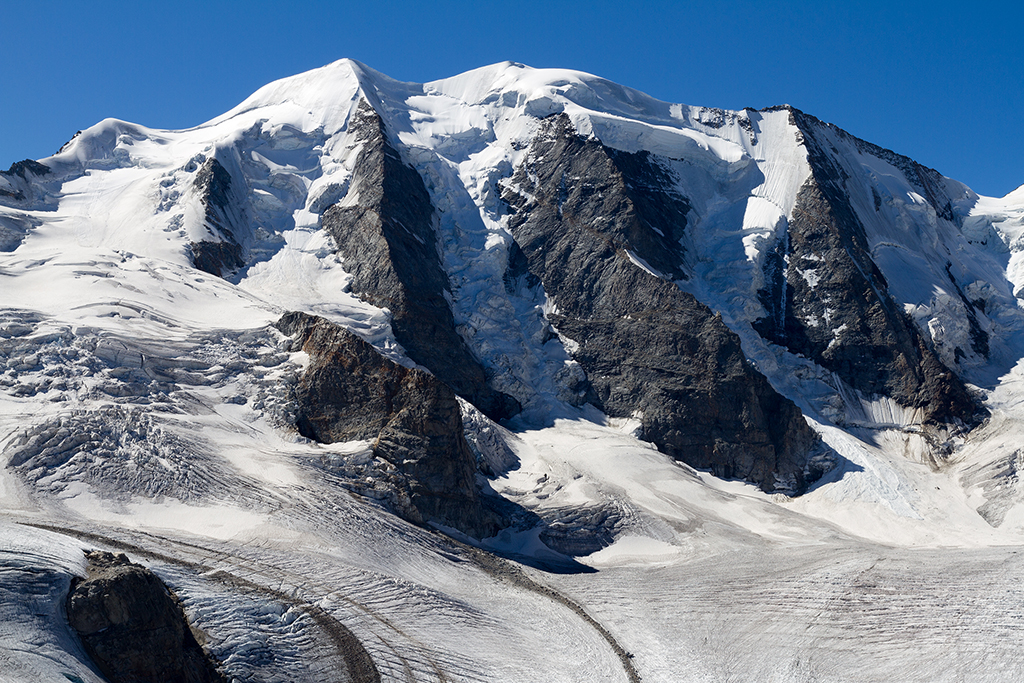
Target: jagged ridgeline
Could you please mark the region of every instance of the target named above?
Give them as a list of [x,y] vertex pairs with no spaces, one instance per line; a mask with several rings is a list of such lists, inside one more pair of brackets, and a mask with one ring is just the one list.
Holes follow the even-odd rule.
[[[512,178],[505,198],[516,210],[508,226],[515,241],[510,247],[526,256],[528,275],[538,278],[559,309],[548,320],[578,346],[572,354],[590,378],[592,402],[612,417],[641,416],[644,436],[673,457],[721,476],[742,478],[769,490],[799,492],[822,474],[821,465],[809,463],[820,442],[793,403],[773,390],[767,380],[745,362],[738,338],[708,308],[673,284],[635,265],[637,257],[675,278],[683,278],[681,246],[689,204],[672,189],[671,178],[643,154],[620,153],[577,135],[565,115],[546,118],[527,157]],[[355,205],[333,204],[323,214],[322,226],[332,235],[353,278],[353,291],[391,312],[394,335],[411,356],[494,419],[512,417],[521,407],[512,397],[489,390],[483,370],[457,332],[445,295],[451,289],[439,259],[433,206],[423,180],[388,141],[380,116],[362,99],[349,123],[349,133],[360,146],[348,194],[359,197]]]

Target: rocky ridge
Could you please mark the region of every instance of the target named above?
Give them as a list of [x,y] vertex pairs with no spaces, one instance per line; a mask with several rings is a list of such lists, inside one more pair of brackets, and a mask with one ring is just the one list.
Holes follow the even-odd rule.
[[[76,137],[46,164],[22,162],[3,175],[3,200],[15,210],[0,212],[13,250],[42,218],[22,197],[46,195],[45,210],[77,210],[61,197],[61,183],[95,181],[110,195],[149,201],[158,183],[160,203],[142,225],[168,235],[124,237],[135,218],[117,214],[118,231],[72,215],[70,223],[98,242],[109,239],[124,264],[136,249],[159,249],[153,258],[182,259],[272,303],[275,315],[297,308],[324,313],[400,362],[392,368],[339,334],[330,342],[345,352],[316,349],[325,366],[341,366],[345,353],[397,376],[414,365],[496,421],[519,415],[521,404],[496,386],[539,408],[528,419],[543,421],[594,405],[610,418],[640,423],[639,435],[676,459],[721,476],[745,479],[769,491],[800,493],[832,464],[797,404],[814,420],[844,419],[824,402],[867,404],[883,396],[908,409],[892,423],[900,429],[968,430],[985,414],[922,324],[890,289],[873,253],[863,208],[850,197],[865,190],[850,179],[859,153],[876,157],[923,196],[937,220],[956,224],[963,209],[951,199],[949,180],[902,157],[837,132],[791,108],[733,113],[662,103],[584,74],[538,74],[512,63],[480,70],[471,88],[462,77],[424,86],[398,83],[350,61],[266,87],[233,111],[191,131],[155,131],[110,119]],[[450,397],[421,382],[431,410],[401,425],[402,435],[439,453],[416,464],[417,472],[394,474],[401,513],[413,521],[439,520],[478,533],[493,531],[494,518],[461,518],[453,504],[440,502],[444,486],[475,507],[473,473]],[[379,389],[388,400],[362,402],[362,432],[344,422],[340,388],[352,379],[304,375],[300,433],[327,444],[369,436],[391,469],[401,460],[378,435],[396,414],[393,389]],[[958,353],[987,358],[989,320],[960,264],[948,263],[941,285],[951,284],[968,315],[972,345],[956,341]],[[16,441],[15,468],[43,472],[35,463],[63,465],[48,449],[69,425],[62,415],[37,436]],[[695,269],[720,256],[744,275],[764,263],[760,297],[725,279],[695,279]],[[806,361],[834,394],[824,401],[805,403],[784,367]],[[133,187],[107,184],[107,171],[130,168],[163,170]],[[773,226],[746,221],[757,203],[771,206]],[[435,443],[435,422],[460,433]],[[786,183],[803,172],[803,154],[810,174],[799,189]],[[795,134],[770,131],[787,117]],[[411,482],[429,481],[413,504]],[[746,354],[739,337],[762,345]],[[353,307],[350,293],[376,309]],[[91,449],[75,442],[71,459]],[[19,393],[36,390],[7,378]],[[798,359],[777,364],[785,349]],[[865,419],[870,428],[892,425]],[[707,231],[696,243],[694,226]]]
[[[666,679],[685,669],[697,677],[891,679],[925,654],[935,679],[983,670],[999,681],[1021,668],[1014,627],[1013,547],[1022,532],[1021,377],[1023,197],[979,198],[951,179],[790,109],[730,112],[665,103],[585,74],[504,64],[432,84],[401,83],[346,62],[274,84],[224,116],[188,131],[158,131],[111,120],[84,132],[53,157],[0,172],[0,276],[7,299],[0,315],[0,486],[7,495],[0,593],[0,676],[18,680],[100,680],[65,617],[66,587],[81,567],[81,543],[56,540],[50,530],[152,560],[205,631],[226,675],[253,681],[407,678],[473,680],[615,677]],[[75,620],[105,635],[126,611],[84,601]],[[787,639],[764,641],[764,606],[784,605]],[[886,645],[886,657],[834,661],[851,640]],[[949,648],[949,634],[964,636],[964,604],[975,616],[970,648]],[[483,547],[539,569],[525,582]],[[707,473],[747,479],[778,496],[715,480]],[[993,419],[966,434],[984,416],[971,383],[981,386]],[[98,556],[89,571],[99,577],[125,562]],[[466,552],[436,530],[483,539]],[[25,511],[53,524],[19,532]],[[830,464],[828,446],[840,457],[833,475],[810,485]],[[858,601],[893,618],[865,620]],[[853,587],[855,600],[834,600],[837,586]]]
[[349,122],[349,132],[361,146],[348,195],[358,198],[353,205],[344,200],[327,208],[322,215],[322,227],[332,236],[352,278],[352,290],[375,306],[390,310],[392,331],[411,359],[425,367],[493,419],[510,418],[521,410],[517,400],[490,388],[483,368],[458,334],[448,300],[451,288],[438,254],[434,209],[419,173],[403,163],[397,150],[388,142],[381,116],[363,99]]
[[[822,138],[822,123],[792,108],[791,119],[801,132],[812,174],[800,188],[786,234],[765,264],[765,286],[759,296],[768,314],[754,325],[762,337],[813,360],[865,395],[885,395],[903,406],[921,410],[922,422],[935,426],[948,424],[974,426],[986,415],[960,378],[939,360],[914,323],[889,295],[887,280],[873,260],[864,227],[850,201],[850,192],[846,185],[849,175],[831,159],[827,142]],[[939,213],[949,213],[949,201],[939,202],[934,182],[926,188],[921,178],[931,178],[924,170],[908,174],[929,197]],[[968,307],[975,329],[976,351],[987,356],[987,335],[977,327],[972,305]]]
[[243,248],[236,236],[236,224],[247,222],[244,211],[237,206],[237,201],[232,201],[233,179],[230,172],[214,157],[206,160],[196,173],[193,182],[194,191],[198,194],[203,210],[205,227],[211,239],[190,242],[188,246],[191,259],[195,267],[213,275],[222,276],[243,266]]
[[637,418],[642,423],[643,437],[673,457],[726,478],[742,478],[770,491],[800,492],[828,468],[827,460],[812,460],[820,441],[792,402],[776,393],[765,378],[747,363],[737,338],[711,310],[668,280],[683,277],[680,239],[685,229],[688,206],[685,198],[668,192],[664,173],[647,153],[630,154],[609,149],[598,141],[580,136],[565,115],[546,119],[525,160],[507,184],[504,196],[512,210],[508,226],[527,263],[528,271],[540,280],[555,306],[549,318],[559,333],[572,341],[574,357],[588,374],[594,403],[612,417]]
[[296,425],[301,434],[322,443],[370,441],[373,455],[384,462],[376,471],[399,495],[393,504],[397,513],[415,523],[437,522],[480,538],[493,535],[500,527],[502,519],[486,507],[476,484],[476,461],[464,437],[461,410],[455,393],[444,383],[423,370],[404,367],[380,355],[372,346],[348,331],[321,318],[299,313],[287,313],[277,324],[277,328],[294,339],[294,348],[308,354],[311,361],[299,380],[296,392]]

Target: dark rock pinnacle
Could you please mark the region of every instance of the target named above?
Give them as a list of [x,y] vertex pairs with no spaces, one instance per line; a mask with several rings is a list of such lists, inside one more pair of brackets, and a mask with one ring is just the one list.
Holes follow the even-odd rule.
[[231,224],[232,209],[231,204],[230,191],[233,180],[230,174],[216,158],[209,158],[196,173],[193,184],[205,208],[205,220],[207,228],[220,239],[191,242],[189,248],[193,265],[198,269],[219,277],[243,266],[242,250]]

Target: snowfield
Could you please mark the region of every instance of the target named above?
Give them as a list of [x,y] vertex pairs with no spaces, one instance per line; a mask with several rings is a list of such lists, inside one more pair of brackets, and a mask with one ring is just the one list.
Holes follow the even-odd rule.
[[[0,216],[0,681],[103,681],[68,626],[62,603],[71,579],[84,573],[83,549],[114,549],[151,568],[176,592],[226,674],[237,682],[368,680],[356,664],[361,643],[382,681],[1024,681],[1024,454],[1024,187],[1003,198],[980,197],[954,180],[942,179],[958,223],[938,215],[901,168],[841,132],[829,131],[837,162],[859,190],[852,200],[891,292],[939,355],[981,394],[992,418],[970,433],[950,432],[940,449],[921,434],[920,416],[886,398],[863,396],[811,361],[765,341],[754,330],[767,252],[783,232],[810,167],[787,110],[730,112],[666,103],[588,74],[503,63],[428,84],[400,83],[348,59],[269,85],[223,116],[189,130],[165,131],[109,119],[87,129],[46,160],[50,174],[1,178]],[[544,314],[558,302],[504,286],[511,241],[500,192],[547,114],[560,113],[611,148],[657,154],[690,202],[685,289],[712,308],[742,338],[744,353],[780,393],[794,400],[833,452],[838,466],[805,495],[793,499],[693,470],[635,437],[633,420],[612,420],[566,395],[567,378],[578,372],[568,340],[544,336]],[[343,325],[401,364],[414,365],[391,332],[389,312],[358,299],[318,215],[335,202],[356,200],[348,190],[358,146],[346,127],[361,97],[369,100],[424,181],[438,213],[439,250],[453,286],[451,305],[460,332],[500,389],[520,400],[525,412],[499,426],[466,405],[468,438],[496,473],[481,484],[548,522],[548,529],[510,529],[478,542],[449,529],[418,528],[389,513],[378,467],[366,442],[321,446],[294,430],[292,387],[307,362],[271,324],[288,310],[304,310]],[[191,179],[210,157],[244,182],[224,219],[250,255],[245,267],[222,279],[191,267],[188,242],[216,240]],[[972,353],[963,297],[983,302],[990,357]]]

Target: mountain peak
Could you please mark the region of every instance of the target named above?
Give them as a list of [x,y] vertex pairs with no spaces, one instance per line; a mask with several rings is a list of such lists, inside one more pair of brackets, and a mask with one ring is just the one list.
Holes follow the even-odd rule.
[[[988,666],[998,680],[1022,679],[1019,638],[995,625],[1015,623],[1023,537],[1022,440],[1024,424],[1024,187],[1001,199],[978,197],[960,183],[787,106],[737,111],[670,103],[586,73],[503,62],[424,84],[399,82],[350,59],[260,87],[230,112],[188,130],[157,130],[110,118],[86,129],[54,157],[0,171],[0,492],[0,543],[11,571],[0,572],[5,669],[15,681],[96,680],[97,670],[68,636],[65,601],[75,576],[94,573],[81,558],[84,546],[126,551],[165,575],[227,678],[240,680],[377,679],[389,672],[457,680],[669,680],[691,671],[693,678],[898,680],[911,670],[929,681]],[[950,647],[950,623],[964,628],[964,606],[984,616],[964,638],[978,647]],[[765,604],[782,605],[773,638],[763,639]],[[882,609],[886,642],[858,605]],[[860,644],[883,648],[882,657],[864,657]]]

